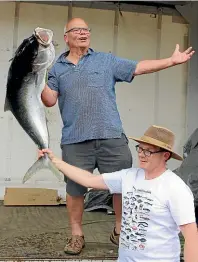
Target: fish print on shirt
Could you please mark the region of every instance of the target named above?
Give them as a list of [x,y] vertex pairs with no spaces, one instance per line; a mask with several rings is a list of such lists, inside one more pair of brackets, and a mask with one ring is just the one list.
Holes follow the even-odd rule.
[[127,248],[133,250],[145,250],[147,243],[147,230],[149,223],[150,218],[149,217],[150,211],[152,204],[153,199],[151,197],[151,191],[140,189],[136,189],[134,186],[132,192],[128,192],[123,198],[123,207],[122,222],[120,240],[120,244],[123,248]]

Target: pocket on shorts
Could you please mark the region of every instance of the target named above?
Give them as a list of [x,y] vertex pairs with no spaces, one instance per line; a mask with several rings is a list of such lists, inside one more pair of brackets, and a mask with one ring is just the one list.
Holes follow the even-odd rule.
[[105,143],[109,148],[117,148],[128,145],[128,141],[129,143],[128,139],[124,133],[120,136],[122,137],[120,138],[107,139]]

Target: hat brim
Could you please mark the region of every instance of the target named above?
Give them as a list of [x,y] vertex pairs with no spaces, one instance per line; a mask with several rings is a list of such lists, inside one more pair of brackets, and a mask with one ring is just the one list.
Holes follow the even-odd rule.
[[157,140],[155,141],[154,142],[152,138],[151,140],[153,141],[149,141],[149,139],[144,139],[144,137],[140,138],[133,137],[129,137],[127,138],[135,141],[139,143],[146,143],[152,145],[157,146],[166,150],[171,153],[171,158],[181,161],[183,161],[183,157],[173,151],[169,149],[167,149],[167,147],[162,145],[159,140],[159,143]]

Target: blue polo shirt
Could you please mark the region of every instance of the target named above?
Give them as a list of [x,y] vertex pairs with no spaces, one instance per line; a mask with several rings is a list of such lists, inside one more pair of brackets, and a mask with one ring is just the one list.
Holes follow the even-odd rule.
[[90,48],[87,54],[82,57],[76,66],[66,59],[67,53],[63,53],[57,60],[49,72],[48,77],[48,86],[59,93],[58,100],[59,107],[63,123],[61,145],[82,142],[87,140],[96,139],[119,138],[124,131],[116,103],[115,86],[116,82],[131,82],[133,79],[133,74],[136,68],[137,62],[131,60],[119,58],[110,53],[96,52]]

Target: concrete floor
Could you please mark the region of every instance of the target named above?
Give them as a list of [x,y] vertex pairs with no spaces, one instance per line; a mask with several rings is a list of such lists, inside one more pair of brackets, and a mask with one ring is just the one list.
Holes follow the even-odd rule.
[[19,258],[30,259],[102,259],[117,259],[117,249],[109,240],[109,236],[113,227],[115,216],[100,212],[84,212],[83,225],[86,243],[86,246],[83,251],[79,256],[68,256],[63,251],[65,244],[65,239],[69,233],[68,218],[65,206],[41,207],[43,206],[29,207],[5,207],[2,202],[0,205],[0,227],[1,231],[0,236],[0,260],[5,259]]
[[108,239],[114,225],[115,216],[100,212],[85,212],[83,219],[83,226],[86,242],[86,246],[80,255],[76,256],[72,256],[66,255],[63,251],[65,244],[65,240],[70,231],[69,230],[68,218],[65,206],[58,206],[14,207],[5,207],[1,201],[0,204],[0,260],[5,261],[7,259],[16,261],[17,258],[24,259],[60,259],[75,260],[79,259],[94,260],[116,260],[117,256],[117,247],[112,244]]

